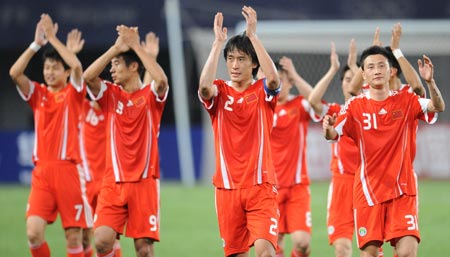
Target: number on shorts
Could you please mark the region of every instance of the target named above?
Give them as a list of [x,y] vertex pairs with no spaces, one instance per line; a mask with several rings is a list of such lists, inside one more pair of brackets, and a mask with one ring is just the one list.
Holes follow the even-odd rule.
[[157,217],[155,215],[151,215],[149,218],[149,222],[151,226],[150,231],[157,231]]
[[306,225],[309,227],[313,226],[312,225],[312,221],[311,212],[306,212]]
[[278,220],[274,218],[270,218],[270,219],[273,223],[274,224],[270,225],[269,233],[275,236],[277,235],[277,226]]
[[80,219],[83,208],[83,205],[82,204],[78,204],[73,207],[77,210],[77,211],[75,219],[77,222]]
[[414,215],[405,215],[405,218],[409,220],[406,223],[409,225],[407,229],[410,230],[418,230],[417,217]]

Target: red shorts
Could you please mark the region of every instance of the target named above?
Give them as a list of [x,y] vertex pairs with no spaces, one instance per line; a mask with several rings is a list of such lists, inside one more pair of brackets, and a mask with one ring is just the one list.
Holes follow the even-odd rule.
[[57,161],[47,162],[38,162],[32,173],[31,189],[28,201],[26,217],[34,216],[38,216],[46,220],[49,224],[53,223],[56,219],[58,211],[61,217],[62,225],[64,228],[75,227],[87,228],[92,227],[92,212],[87,200],[85,186],[84,175],[81,166],[69,161]]
[[352,175],[334,176],[330,184],[328,193],[327,216],[327,223],[329,244],[333,244],[336,239],[345,238],[352,240],[354,231],[354,216],[352,200],[353,198],[353,186],[354,176]]
[[160,185],[159,180],[151,177],[135,182],[109,183],[103,183],[98,199],[97,208],[95,216],[95,228],[102,226],[106,226],[110,227],[120,234],[123,234],[124,227],[126,223],[126,231],[125,236],[133,238],[150,238],[156,241],[160,241]]
[[96,180],[94,181],[86,182],[87,198],[93,212],[94,213],[95,213],[97,204],[98,196],[100,192],[102,181],[98,181]]
[[310,203],[311,199],[309,185],[297,184],[287,188],[282,188],[278,189],[278,204],[280,212],[279,227],[279,233],[288,234],[298,230],[305,231],[311,233],[312,222],[311,215],[311,205]]
[[394,247],[398,239],[405,236],[415,236],[420,243],[420,236],[417,217],[418,211],[417,200],[417,196],[402,195],[402,196],[374,206],[355,208],[355,220],[356,226],[358,247],[363,248],[369,241],[390,241]]
[[271,242],[275,249],[277,244],[278,224],[279,211],[276,200],[277,194],[277,190],[273,185],[267,184],[263,184],[253,186],[249,188],[237,189],[232,190],[216,188],[215,192],[216,208],[218,219],[220,234],[223,241],[224,252],[226,256],[234,254],[247,252],[257,239],[265,239]]

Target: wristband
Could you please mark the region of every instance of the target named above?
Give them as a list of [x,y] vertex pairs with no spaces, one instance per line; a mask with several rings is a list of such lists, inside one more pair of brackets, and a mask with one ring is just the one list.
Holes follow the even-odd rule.
[[40,50],[41,46],[35,42],[34,41],[30,44],[29,48],[35,52],[38,52]]
[[404,56],[401,50],[400,49],[396,49],[392,51],[394,56],[395,56],[396,59],[400,59],[399,58]]

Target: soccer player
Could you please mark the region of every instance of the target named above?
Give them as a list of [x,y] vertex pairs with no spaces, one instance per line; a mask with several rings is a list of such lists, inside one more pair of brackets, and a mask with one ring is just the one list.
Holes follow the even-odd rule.
[[[327,209],[327,222],[329,243],[335,248],[335,257],[348,257],[352,256],[352,242],[354,226],[352,199],[353,181],[356,168],[359,163],[356,146],[352,139],[343,135],[339,142],[332,144],[332,155],[330,167],[332,174],[331,182],[329,187]],[[338,58],[335,52],[334,44],[332,45],[331,64],[329,71],[325,75],[316,85],[310,95],[309,101],[316,114],[323,116],[323,112],[329,115],[338,114],[342,106],[337,103],[322,103],[322,98],[336,73],[339,66]],[[354,74],[353,70],[357,69],[356,54],[356,45],[353,38],[350,43],[347,65],[342,68],[341,75],[342,91],[345,101],[351,98],[350,89],[350,83]]]
[[[286,234],[290,234],[292,242],[292,247],[291,256],[309,256],[310,252],[310,237],[312,225],[310,201],[311,200],[309,187],[310,183],[307,169],[306,146],[308,126],[311,120],[314,119],[314,113],[307,100],[312,88],[297,72],[290,58],[286,57],[282,57],[277,66],[282,87],[275,110],[274,122],[272,134],[271,148],[278,181],[278,204],[280,212],[277,257],[284,256],[284,238]],[[290,91],[294,84],[301,95],[295,96],[289,94]]]
[[[153,243],[160,240],[159,179],[160,175],[158,145],[157,146],[160,122],[168,93],[168,81],[166,75],[155,59],[150,57],[140,43],[137,28],[122,25],[117,26],[118,36],[116,42],[85,71],[84,78],[89,87],[89,91],[94,99],[107,114],[107,120],[106,167],[101,190],[98,197],[94,236],[97,256],[114,256],[114,241],[123,231],[126,223],[126,236],[133,238],[137,256],[154,256]],[[98,77],[109,63],[111,63],[111,75],[114,83],[105,81]],[[140,73],[145,68],[150,74],[153,79],[152,83],[146,85],[142,84]]]
[[[45,239],[45,231],[47,224],[53,223],[59,212],[65,233],[67,252],[67,256],[80,257],[84,256],[82,242],[82,229],[92,226],[91,211],[85,195],[85,185],[80,163],[79,143],[78,138],[79,133],[78,124],[81,105],[86,93],[82,79],[82,66],[75,54],[68,50],[56,35],[58,27],[48,14],[42,14],[40,20],[37,24],[34,41],[17,60],[10,69],[10,75],[16,84],[20,95],[29,104],[33,111],[35,122],[35,144],[33,154],[33,159],[35,167],[32,173],[32,184],[27,206],[26,220],[28,243],[33,257],[50,257],[50,250]],[[44,67],[43,72],[45,84],[32,81],[23,73],[31,59],[48,41],[53,47],[44,53]]]
[[[86,184],[86,194],[93,213],[95,213],[98,195],[99,195],[105,168],[106,156],[104,151],[100,151],[97,149],[106,149],[106,116],[97,102],[89,100],[85,98],[82,105],[82,109],[80,119],[80,151],[83,168]],[[74,29],[68,33],[66,44],[67,48],[77,55],[83,48],[85,41],[82,37],[81,31]],[[91,246],[91,241],[93,236],[93,232],[92,228],[83,229],[83,245],[85,257],[91,257],[93,254],[93,249]],[[114,245],[115,253],[115,257],[121,257],[121,247],[118,239]]]
[[423,73],[429,73],[425,80],[431,93],[431,99],[420,98],[416,95],[407,91],[390,91],[389,86],[389,80],[392,72],[388,52],[384,48],[374,45],[363,52],[361,58],[361,65],[363,72],[363,77],[370,86],[368,93],[351,99],[336,119],[330,115],[325,116],[323,123],[323,130],[325,138],[329,140],[338,140],[340,135],[346,135],[352,138],[357,144],[361,162],[355,174],[355,182],[353,194],[353,203],[358,246],[361,250],[361,256],[378,256],[378,247],[385,241],[389,241],[395,247],[399,257],[412,256],[417,256],[417,246],[420,240],[417,215],[417,188],[409,152],[411,147],[410,133],[415,133],[414,129],[415,121],[421,115],[428,112],[441,112],[446,108],[439,90],[434,82],[432,68],[428,59],[424,59],[427,65],[423,66]]
[[[198,92],[200,100],[210,116],[214,132],[216,160],[216,170],[213,181],[215,188],[216,209],[225,256],[248,256],[250,247],[254,246],[256,256],[275,256],[275,248],[277,244],[278,224],[278,216],[276,178],[270,146],[271,142],[270,135],[272,128],[275,107],[280,89],[280,81],[275,66],[256,33],[257,14],[253,8],[244,5],[241,11],[247,22],[246,32],[232,37],[226,43],[223,53],[225,58],[230,80],[226,81],[215,78],[221,50],[227,39],[227,28],[223,26],[223,15],[219,12],[215,15],[214,24],[215,39],[207,60],[201,73]],[[260,65],[266,78],[258,80],[253,79]]]

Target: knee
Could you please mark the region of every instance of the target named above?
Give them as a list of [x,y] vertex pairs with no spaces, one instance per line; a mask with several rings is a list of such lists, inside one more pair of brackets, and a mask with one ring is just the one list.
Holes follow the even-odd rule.
[[44,231],[38,230],[40,229],[27,228],[27,238],[30,244],[33,245],[39,245],[44,242]]
[[135,242],[135,249],[138,257],[153,257],[153,240],[146,238],[144,239],[136,239]]
[[398,248],[396,249],[397,255],[399,257],[416,257],[417,255],[417,249],[413,247],[401,247],[403,248]]
[[334,245],[335,249],[335,256],[343,256],[350,257],[352,254],[352,249],[351,244],[337,243]]
[[294,242],[294,248],[298,251],[303,252],[301,253],[305,253],[309,252],[309,248],[310,244],[308,240],[302,240]]
[[114,240],[110,240],[109,238],[101,236],[96,234],[94,237],[95,238],[95,242],[94,242],[97,253],[104,254],[112,251],[114,246]]
[[82,229],[80,228],[69,228],[65,230],[65,234],[67,245],[68,247],[73,248],[80,246],[82,243]]

